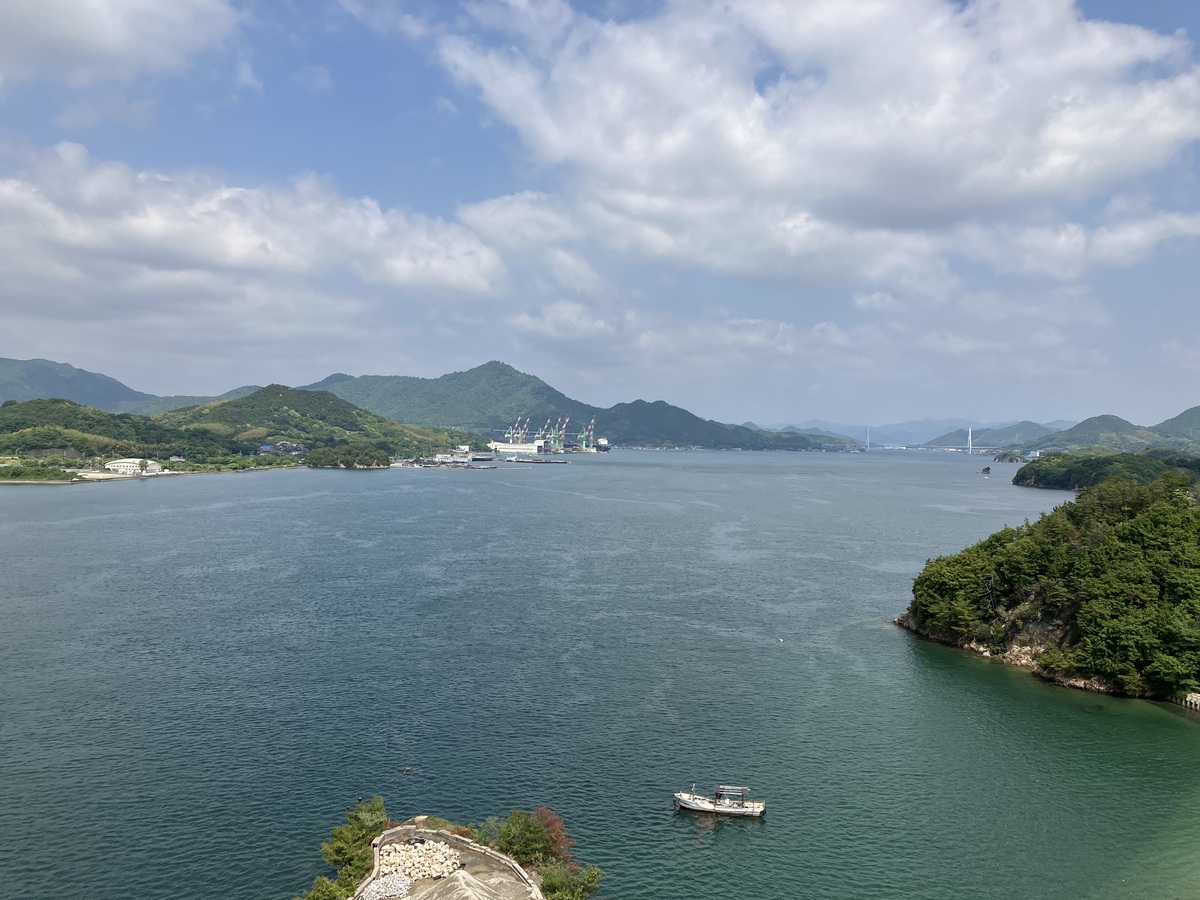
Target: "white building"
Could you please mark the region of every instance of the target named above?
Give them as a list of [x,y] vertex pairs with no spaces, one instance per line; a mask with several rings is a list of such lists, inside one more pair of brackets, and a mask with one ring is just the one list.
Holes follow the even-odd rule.
[[143,473],[143,463],[145,463],[144,474],[148,475],[159,474],[163,472],[163,467],[155,461],[145,461],[139,458],[127,458],[115,460],[105,464],[105,469],[122,475],[138,475]]

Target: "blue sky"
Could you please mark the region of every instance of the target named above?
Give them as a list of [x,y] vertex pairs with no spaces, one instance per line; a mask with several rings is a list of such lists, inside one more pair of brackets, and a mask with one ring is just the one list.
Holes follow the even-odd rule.
[[1199,183],[1195,153],[1200,130],[1199,4],[1184,0],[1137,4],[1107,0],[632,2],[341,0],[92,0],[16,0],[0,5],[0,357],[46,357],[108,374],[149,393],[219,393],[244,383],[309,383],[333,372],[435,376],[499,358],[593,405],[660,398],[718,420],[882,422],[956,416],[983,421],[1076,419],[1107,412],[1150,425],[1200,403]]

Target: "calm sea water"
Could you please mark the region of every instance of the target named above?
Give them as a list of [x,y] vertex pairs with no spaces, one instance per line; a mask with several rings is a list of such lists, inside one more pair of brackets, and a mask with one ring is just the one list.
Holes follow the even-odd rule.
[[[65,487],[6,486],[0,493],[0,896],[15,898],[291,898],[323,870],[318,845],[357,797],[382,794],[394,819],[427,812],[466,822],[546,803],[564,816],[580,858],[606,870],[603,898],[1179,898],[1200,896],[1200,726],[1176,707],[1103,698],[1045,686],[1022,672],[915,639],[892,626],[923,563],[1063,502],[1068,495],[1011,487],[1011,468],[951,454],[614,453],[560,465],[510,471],[277,472]],[[747,784],[769,804],[764,821],[710,821],[671,811],[671,791],[720,781]]]

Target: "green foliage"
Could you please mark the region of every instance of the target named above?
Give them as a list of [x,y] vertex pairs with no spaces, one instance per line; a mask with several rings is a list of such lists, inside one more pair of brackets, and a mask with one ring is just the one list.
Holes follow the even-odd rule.
[[536,870],[542,879],[542,891],[547,900],[581,900],[597,890],[602,877],[601,869],[593,866],[582,868],[574,861],[571,850],[575,842],[567,833],[562,819],[547,807],[539,806],[530,812],[514,808],[505,822],[491,816],[481,825],[469,825],[470,836],[477,842],[494,848],[511,857],[523,866]]
[[473,436],[388,422],[325,392],[298,391],[275,385],[243,397],[166,414],[153,420],[138,415],[109,413],[66,400],[38,400],[0,405],[0,454],[70,447],[89,457],[139,457],[165,460],[172,456],[185,456],[191,469],[200,466],[230,469],[294,464],[294,460],[258,455],[259,445],[287,440],[315,448],[364,444],[361,460],[374,459],[385,465],[389,456],[413,457],[429,455],[463,443],[482,449],[483,443]]
[[490,816],[481,824],[470,824],[468,828],[470,838],[476,842],[496,849],[500,846],[503,824],[497,816]]
[[1099,676],[1124,694],[1162,696],[1200,690],[1200,510],[1189,495],[1189,475],[1170,470],[1148,485],[1115,478],[1083,490],[1076,500],[1018,528],[1006,528],[958,554],[930,561],[915,580],[908,614],[914,625],[937,639],[959,644],[974,640],[1004,649],[1018,630],[1033,622],[1049,623],[1062,636],[1059,646],[1048,649],[1038,661],[1046,671],[1059,675]]
[[296,900],[344,900],[352,895],[357,886],[373,867],[372,841],[385,830],[388,821],[383,798],[377,796],[368,801],[361,801],[347,813],[345,824],[331,828],[331,839],[322,845],[321,850],[324,860],[339,871],[335,880],[320,875],[315,879],[312,888]]
[[1112,451],[1135,453],[1148,448],[1188,449],[1191,445],[1189,439],[1135,425],[1114,415],[1102,415],[1087,419],[1071,428],[1023,445],[1028,449],[1074,451],[1102,448]]
[[1190,473],[1193,480],[1200,476],[1200,458],[1171,451],[1152,450],[1139,453],[1124,453],[1110,454],[1095,452],[1050,455],[1030,462],[1021,467],[1013,478],[1013,483],[1018,485],[1057,489],[1074,490],[1096,485],[1110,478],[1120,478],[1141,484],[1148,484],[1172,469],[1184,470]]
[[210,434],[190,434],[168,425],[130,414],[113,414],[65,400],[30,400],[0,407],[0,453],[56,448],[72,448],[87,456],[133,456],[165,459],[172,455],[227,455],[241,450],[235,442]]
[[205,431],[238,436],[240,440],[254,445],[285,440],[317,447],[356,443],[372,444],[388,455],[408,458],[432,454],[459,444],[467,444],[481,450],[485,443],[470,435],[400,424],[369,412],[327,391],[298,390],[281,385],[270,385],[242,397],[164,413],[156,419],[196,433]]
[[548,865],[540,870],[542,894],[549,900],[583,900],[599,888],[602,877],[602,871],[593,865],[582,870],[573,870],[564,864],[556,862]]
[[527,811],[513,809],[502,827],[499,848],[500,852],[513,857],[521,864],[535,867],[555,859],[552,843],[546,828],[536,815]]
[[[533,813],[514,809],[505,822],[491,816],[481,825],[458,826],[447,820],[432,816],[427,817],[425,827],[461,834],[510,856],[521,865],[537,871],[542,879],[542,891],[547,900],[583,900],[598,889],[602,876],[601,870],[593,866],[582,868],[573,860],[570,850],[575,842],[567,834],[562,819],[546,807],[536,807]],[[373,866],[372,840],[387,828],[388,821],[382,798],[376,797],[349,810],[346,823],[331,829],[331,839],[322,846],[322,854],[326,862],[338,869],[337,878],[317,877],[311,889],[296,900],[347,900]]]
[[69,481],[78,475],[65,471],[56,466],[46,465],[0,465],[0,481]]
[[387,453],[374,445],[363,443],[356,443],[332,447],[314,449],[308,456],[307,465],[316,468],[360,468],[385,467],[389,465],[390,459]]

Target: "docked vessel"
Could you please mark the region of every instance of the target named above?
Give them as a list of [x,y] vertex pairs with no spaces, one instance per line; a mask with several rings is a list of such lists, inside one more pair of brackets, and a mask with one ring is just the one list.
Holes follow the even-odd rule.
[[748,799],[750,788],[742,786],[717,785],[711,796],[697,794],[693,783],[691,791],[676,791],[673,796],[673,805],[676,810],[685,809],[693,811],[725,815],[762,817],[765,812],[765,801],[757,801]]

